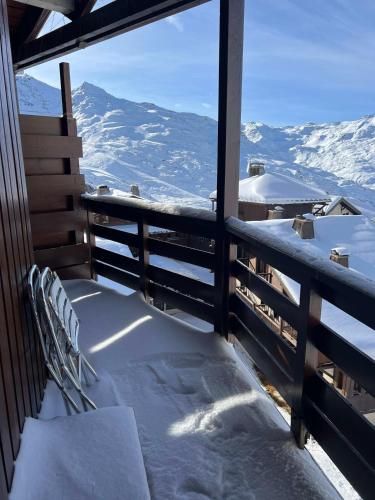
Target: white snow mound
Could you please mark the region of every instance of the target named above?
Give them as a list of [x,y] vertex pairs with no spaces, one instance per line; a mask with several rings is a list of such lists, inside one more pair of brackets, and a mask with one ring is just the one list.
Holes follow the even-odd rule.
[[148,487],[133,409],[125,406],[105,408],[90,412],[68,417],[59,417],[49,420],[28,418],[25,425],[20,453],[16,463],[15,475],[10,500],[51,500],[55,499],[88,500],[146,500],[150,499]]

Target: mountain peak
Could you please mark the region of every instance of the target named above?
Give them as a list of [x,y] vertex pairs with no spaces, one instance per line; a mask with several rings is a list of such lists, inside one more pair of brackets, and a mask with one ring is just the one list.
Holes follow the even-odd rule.
[[101,96],[105,95],[110,96],[104,89],[89,82],[85,81],[84,82],[72,92],[75,94],[82,94],[82,93],[91,95],[96,96]]

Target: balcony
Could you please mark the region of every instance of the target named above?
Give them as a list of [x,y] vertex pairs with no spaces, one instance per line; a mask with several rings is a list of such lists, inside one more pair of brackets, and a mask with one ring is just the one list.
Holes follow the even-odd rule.
[[[0,15],[1,100],[0,162],[3,174],[0,180],[0,308],[0,497],[20,500],[33,483],[37,500],[47,487],[73,498],[78,492],[87,499],[95,489],[96,474],[104,470],[106,482],[98,494],[113,500],[128,487],[135,487],[133,498],[295,498],[335,498],[339,496],[304,448],[310,433],[363,498],[372,498],[375,481],[374,425],[347,400],[329,377],[335,365],[371,397],[375,397],[375,363],[372,357],[322,322],[321,311],[325,302],[374,330],[375,287],[366,277],[326,260],[311,259],[277,239],[237,219],[241,101],[243,1],[220,0],[219,106],[217,172],[217,213],[123,198],[84,196],[84,178],[79,169],[82,146],[73,116],[68,65],[60,65],[63,117],[18,116],[12,68],[24,68],[204,2],[193,0],[144,1],[110,4],[32,42],[23,43],[11,53],[7,15]],[[47,378],[24,291],[25,278],[33,261],[56,270],[64,282],[82,323],[80,345],[100,373],[101,380],[87,389],[99,410],[54,420],[66,413],[56,388]],[[292,301],[273,286],[269,272],[256,272],[241,257],[257,258],[299,284],[299,300]],[[257,378],[258,372],[290,415],[291,426],[287,424]],[[176,233],[173,240],[156,238],[151,226]],[[291,329],[289,340],[279,333],[274,317]],[[65,448],[62,431],[71,433],[71,448]],[[172,316],[171,312],[189,319],[190,324]],[[181,261],[192,271],[189,275],[182,271]],[[327,369],[323,373],[319,360],[325,358]],[[5,1],[0,0],[0,12],[5,14]],[[272,310],[272,321],[263,311]]]
[[[226,221],[226,255],[234,256],[237,248],[244,248],[299,283],[301,288],[299,306],[279,292],[265,279],[235,258],[221,270],[217,268],[217,253],[156,239],[149,234],[148,226],[155,226],[193,237],[215,238],[217,228],[214,212],[163,206],[138,200],[84,195],[81,200],[90,221],[86,239],[90,244],[90,264],[93,276],[100,280],[73,280],[66,282],[67,290],[82,322],[81,345],[101,374],[101,381],[89,389],[89,395],[102,407],[125,404],[134,408],[151,494],[157,498],[169,498],[177,491],[178,495],[203,494],[209,497],[218,492],[216,462],[228,476],[224,484],[240,498],[256,484],[256,492],[267,498],[287,489],[291,498],[299,498],[303,491],[312,496],[335,497],[336,493],[321,473],[303,448],[308,434],[312,435],[361,494],[366,498],[373,473],[373,449],[374,426],[363,416],[323,377],[318,368],[318,356],[320,352],[373,395],[375,362],[370,357],[320,322],[321,303],[327,301],[374,329],[375,324],[371,311],[375,292],[366,279],[329,261],[310,261],[304,254],[299,255],[275,238],[268,237],[233,217]],[[290,407],[292,424],[290,430],[272,402],[265,394],[251,365],[245,370],[227,339],[241,346]],[[243,293],[244,287],[260,298],[299,333],[294,346],[273,330],[262,314],[258,314]],[[156,255],[205,268],[212,279],[205,282],[150,264]],[[213,325],[211,331],[202,331],[178,320],[152,306],[151,302],[164,303]],[[65,414],[62,402],[56,405],[57,391],[48,385],[41,417],[48,418]],[[137,291],[127,296],[100,285],[101,278]],[[218,271],[230,273],[227,300],[222,301],[223,292],[218,287]],[[97,214],[124,221],[124,225],[97,224],[93,221]],[[220,335],[213,330],[219,314],[227,320],[227,330]],[[134,248],[137,258],[121,255],[121,248]],[[115,242],[120,251],[112,252],[104,242]],[[285,467],[296,477],[292,488],[288,487],[290,476]],[[128,231],[135,223],[138,229],[137,234]]]
[[[238,499],[247,497],[249,491],[263,498],[282,497],[288,490],[288,498],[300,498],[302,494],[317,498],[340,498],[306,451],[297,448],[287,425],[273,403],[265,394],[254,373],[243,366],[230,344],[214,332],[203,332],[169,316],[147,303],[140,292],[125,296],[94,281],[82,280],[66,281],[67,290],[81,320],[81,346],[99,372],[101,380],[88,389],[89,396],[103,409],[125,404],[134,410],[151,498],[224,498],[231,495]],[[41,414],[43,420],[66,414],[60,395],[54,385],[48,383]],[[28,454],[21,448],[14,484],[18,487],[21,471],[30,474]],[[67,483],[71,484],[71,473],[64,476]],[[290,484],[290,470],[294,476],[293,485]],[[117,467],[116,452],[113,460]]]

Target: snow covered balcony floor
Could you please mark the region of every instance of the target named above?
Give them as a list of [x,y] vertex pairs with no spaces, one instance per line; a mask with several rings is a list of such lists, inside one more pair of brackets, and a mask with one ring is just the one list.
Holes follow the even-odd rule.
[[[272,401],[260,386],[256,378],[240,361],[231,345],[218,335],[202,331],[173,318],[145,303],[142,295],[138,293],[126,296],[92,281],[84,280],[66,281],[67,291],[81,320],[80,345],[99,372],[102,380],[88,389],[89,394],[101,408],[123,405],[133,407],[151,499],[261,499],[340,498],[335,490],[305,449],[298,449],[288,426]],[[55,386],[49,381],[41,413],[41,419],[49,419],[66,413]],[[109,463],[123,473],[123,468],[98,448],[97,458],[105,467]],[[79,498],[92,498],[89,493]],[[122,498],[128,498],[124,491]]]

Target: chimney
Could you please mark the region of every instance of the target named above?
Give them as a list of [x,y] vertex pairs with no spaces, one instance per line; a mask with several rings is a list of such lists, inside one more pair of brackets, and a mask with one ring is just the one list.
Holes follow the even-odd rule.
[[313,239],[314,237],[314,221],[313,217],[306,218],[305,216],[301,215],[297,215],[294,220],[292,228],[298,233],[302,240],[303,239]]
[[338,248],[334,248],[331,250],[330,259],[331,260],[347,268],[349,267],[349,262],[350,252],[344,247],[336,247]]
[[284,212],[285,212],[284,208],[280,206],[277,206],[273,208],[268,210],[268,215],[267,217],[269,220],[282,219],[284,218]]
[[264,163],[262,162],[253,162],[250,160],[249,160],[247,168],[247,172],[249,176],[250,177],[262,175],[265,173]]
[[97,194],[98,196],[103,195],[110,194],[110,190],[108,186],[106,185],[100,185],[98,186],[97,187]]
[[132,196],[139,197],[140,197],[140,193],[139,186],[134,184],[133,183],[130,187],[130,191]]

